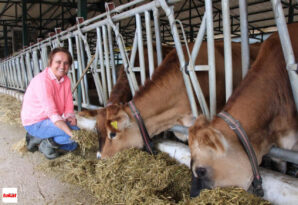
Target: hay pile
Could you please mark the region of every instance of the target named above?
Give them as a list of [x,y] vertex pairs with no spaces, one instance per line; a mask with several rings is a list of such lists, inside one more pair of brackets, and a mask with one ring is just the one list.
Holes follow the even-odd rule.
[[222,188],[218,187],[212,190],[205,190],[201,191],[200,196],[195,198],[190,201],[189,205],[203,205],[207,204],[226,205],[236,205],[234,204],[241,205],[270,205],[271,203],[265,200],[247,192],[243,189],[238,187],[228,187]]
[[152,156],[146,153],[136,149],[129,149],[117,154],[113,158],[106,160],[91,160],[71,153],[60,158],[47,162],[47,165],[42,165],[41,168],[49,167],[53,171],[62,173],[62,179],[67,182],[74,183],[87,188],[96,196],[99,204],[161,204],[173,204],[179,201],[184,201],[189,194],[190,172],[186,166],[179,165],[166,154],[160,153],[156,156]]
[[204,204],[270,204],[270,203],[252,195],[239,188],[217,188],[213,190],[206,190],[202,191],[200,197],[190,199],[189,194],[191,175],[190,170],[185,166],[179,165],[165,153],[160,153],[156,156],[152,156],[142,151],[135,149],[130,149],[117,154],[110,159],[104,160],[88,159],[84,157],[71,153],[57,159],[48,162],[44,167],[52,171],[59,172],[62,176],[63,181],[79,185],[88,189],[96,196],[99,204],[179,204],[183,205]]
[[78,143],[82,153],[82,155],[84,155],[86,154],[86,150],[89,151],[93,152],[97,150],[98,148],[98,139],[97,134],[93,131],[82,129],[80,130],[72,130],[73,137],[72,139]]
[[19,125],[20,127],[22,126],[20,117],[21,103],[20,101],[19,101],[14,97],[8,95],[2,94],[0,94],[0,121],[7,123],[11,125]]

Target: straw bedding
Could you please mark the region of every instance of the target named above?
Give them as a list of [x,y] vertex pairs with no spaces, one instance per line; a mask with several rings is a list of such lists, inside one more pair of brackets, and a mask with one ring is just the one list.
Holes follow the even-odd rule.
[[19,101],[15,98],[11,96],[3,94],[0,94],[0,121],[12,125],[17,125],[21,127],[22,126],[20,117],[21,103],[20,101]]

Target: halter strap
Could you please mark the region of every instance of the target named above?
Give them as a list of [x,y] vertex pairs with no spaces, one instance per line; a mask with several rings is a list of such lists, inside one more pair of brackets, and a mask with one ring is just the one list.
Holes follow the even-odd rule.
[[149,135],[143,120],[140,114],[140,113],[136,107],[133,101],[134,100],[132,100],[128,102],[128,104],[133,115],[138,125],[139,130],[141,134],[143,141],[144,142],[146,151],[153,155],[152,147],[152,143],[149,137]]
[[263,196],[264,192],[262,186],[262,180],[261,176],[259,172],[257,159],[253,148],[251,144],[245,131],[241,125],[239,121],[235,120],[229,113],[223,111],[216,115],[223,119],[236,134],[238,138],[241,142],[247,154],[250,161],[250,162],[254,176],[253,183],[252,181],[253,188],[253,192],[258,196]]

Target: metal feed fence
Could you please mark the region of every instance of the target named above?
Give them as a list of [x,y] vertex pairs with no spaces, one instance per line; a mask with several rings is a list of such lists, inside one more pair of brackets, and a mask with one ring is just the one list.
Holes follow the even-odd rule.
[[[197,117],[199,113],[196,98],[203,113],[210,119],[216,114],[216,85],[214,45],[213,8],[211,0],[205,0],[205,11],[197,34],[192,52],[183,53],[182,48],[183,44],[187,45],[188,40],[185,35],[183,25],[174,15],[175,1],[158,0],[152,1],[136,0],[114,8],[113,4],[106,4],[106,13],[84,21],[81,17],[76,19],[78,24],[64,31],[58,28],[44,40],[40,40],[10,57],[0,61],[0,86],[25,91],[31,79],[47,66],[47,54],[54,48],[60,46],[67,47],[73,57],[74,62],[68,74],[74,87],[78,80],[85,72],[85,68],[89,63],[88,76],[84,75],[79,83],[78,91],[74,95],[74,103],[80,107],[91,109],[106,105],[111,91],[116,82],[116,56],[121,59],[133,96],[139,88],[135,73],[139,71],[141,78],[141,85],[145,83],[146,75],[144,58],[149,58],[149,78],[154,71],[154,61],[153,52],[157,53],[158,64],[162,63],[162,39],[160,35],[159,17],[161,13],[166,14],[170,27],[170,31],[173,38],[173,42],[177,51],[181,69],[193,115]],[[298,85],[297,68],[290,41],[280,0],[271,0],[277,26],[281,41],[297,109],[298,99]],[[225,59],[226,99],[232,94],[232,66],[230,16],[229,0],[221,0],[222,9]],[[247,3],[243,0],[239,0],[239,9],[241,26],[242,64],[243,78],[249,67],[249,54],[247,16]],[[136,28],[134,32],[133,42],[127,42],[118,25],[128,19],[135,22]],[[207,104],[195,72],[209,72],[209,105]],[[195,61],[204,37],[208,42],[208,65],[195,65]],[[93,104],[90,99],[90,77],[94,83],[97,103]],[[148,56],[144,56],[144,45],[146,45]],[[134,66],[137,58],[140,66]],[[153,42],[156,46],[154,50]]]

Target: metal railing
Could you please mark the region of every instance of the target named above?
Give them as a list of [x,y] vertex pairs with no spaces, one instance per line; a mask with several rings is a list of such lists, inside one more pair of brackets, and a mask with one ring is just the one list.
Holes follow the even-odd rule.
[[[95,59],[91,64],[89,72],[94,82],[99,105],[105,105],[112,89],[116,82],[115,49],[119,50],[133,96],[139,87],[136,79],[135,72],[140,72],[141,84],[144,84],[146,77],[144,55],[144,45],[147,45],[149,68],[149,76],[153,74],[154,67],[153,48],[152,44],[155,38],[157,58],[160,65],[162,58],[162,42],[159,27],[159,13],[164,12],[168,19],[175,47],[177,51],[181,69],[193,115],[197,117],[200,112],[204,113],[210,120],[216,113],[216,84],[214,46],[213,15],[212,1],[205,0],[205,12],[191,53],[183,53],[182,44],[187,45],[188,41],[185,36],[183,26],[179,19],[175,19],[174,12],[175,1],[157,0],[148,2],[144,0],[136,0],[114,8],[107,4],[107,12],[98,16],[84,21],[78,17],[76,25],[64,31],[58,28],[46,40],[41,40],[18,53],[0,62],[0,85],[6,87],[24,91],[32,78],[44,69],[47,64],[47,55],[51,49],[60,46],[67,47],[74,58],[74,62],[68,74],[71,79],[73,85],[77,82],[83,71],[95,54]],[[297,109],[298,93],[297,65],[295,61],[290,41],[280,0],[272,0],[273,9],[276,17],[276,21],[286,60]],[[226,101],[232,93],[232,67],[229,1],[222,0],[222,11],[223,17],[226,84]],[[247,8],[245,0],[239,0],[240,19],[241,23],[242,59],[243,75],[247,72],[249,65],[249,53],[247,23]],[[81,93],[75,93],[75,104],[88,108],[96,108],[90,102],[88,79],[85,75],[80,84]],[[134,39],[132,46],[125,41],[119,29],[119,23],[129,18],[133,18],[136,24]],[[209,73],[209,106],[207,104],[196,75],[196,71]],[[206,32],[209,65],[195,65],[195,61]],[[134,63],[137,57],[140,65],[136,67]],[[150,19],[150,12],[153,12],[153,20]],[[152,33],[152,25],[156,31]],[[135,8],[128,9],[131,5]],[[199,104],[196,104],[196,97]],[[127,51],[127,47],[132,48]],[[197,111],[199,106],[201,111]]]

